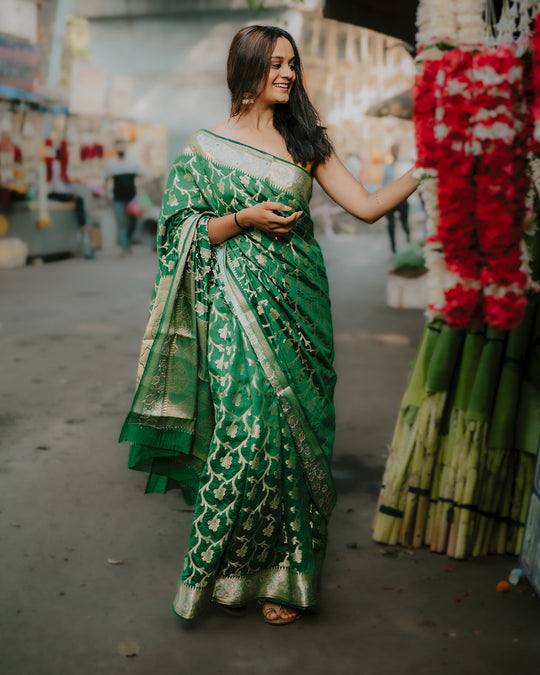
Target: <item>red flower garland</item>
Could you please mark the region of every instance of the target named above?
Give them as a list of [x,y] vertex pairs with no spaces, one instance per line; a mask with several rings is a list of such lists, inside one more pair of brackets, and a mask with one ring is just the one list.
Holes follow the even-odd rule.
[[523,86],[523,70],[521,62],[509,48],[500,47],[495,50],[484,50],[474,55],[472,65],[478,112],[474,121],[473,133],[481,149],[474,178],[476,185],[476,218],[479,248],[482,256],[481,280],[484,290],[486,321],[494,327],[508,329],[520,324],[527,302],[520,298],[528,284],[527,275],[520,269],[522,265],[521,244],[525,219],[526,196],[530,187],[526,156],[526,140],[522,132],[526,125]]
[[423,169],[436,167],[436,157],[435,153],[436,141],[434,133],[436,106],[435,93],[435,81],[439,68],[438,62],[434,60],[427,60],[424,64],[422,71],[416,76],[413,91],[416,148],[417,148],[417,165]]
[[[471,327],[483,320],[497,328],[512,328],[520,323],[526,306],[525,290],[531,283],[523,267],[521,245],[526,214],[526,197],[531,183],[527,170],[527,153],[531,147],[530,135],[531,125],[530,107],[532,75],[509,47],[499,47],[475,52],[453,49],[445,53],[440,60],[427,61],[424,71],[415,82],[415,119],[419,166],[435,166],[439,177],[437,188],[439,215],[436,233],[429,236],[429,243],[441,242],[447,272],[444,291],[445,304],[442,313],[450,325],[457,328]],[[435,93],[430,97],[426,91],[432,85]],[[540,30],[537,37],[540,46]]]

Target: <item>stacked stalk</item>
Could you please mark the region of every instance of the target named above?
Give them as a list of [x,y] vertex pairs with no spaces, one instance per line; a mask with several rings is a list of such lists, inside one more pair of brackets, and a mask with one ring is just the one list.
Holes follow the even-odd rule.
[[[517,455],[510,514],[507,520],[506,553],[519,554],[522,544],[531,486],[534,479],[534,470],[540,435],[540,349],[538,342],[540,335],[540,299],[538,293],[531,303],[531,330],[521,383],[515,435],[514,452]],[[536,214],[536,227],[527,235],[527,242],[531,255],[531,276],[536,282],[540,282],[540,233],[538,223],[540,211],[540,196],[537,183],[534,201],[534,210]],[[500,550],[502,550],[502,537],[499,537]]]
[[464,337],[463,333],[444,325],[430,362],[425,385],[428,396],[424,404],[428,409],[425,429],[416,446],[420,471],[411,476],[409,482],[407,503],[403,526],[402,539],[405,544],[414,547],[420,547],[424,542],[424,537],[427,524],[431,490],[434,476],[434,469],[440,446],[442,418]]
[[517,410],[512,459],[514,463],[505,488],[505,504],[500,507],[499,514],[500,522],[493,536],[492,551],[499,553],[506,552],[516,554],[520,552],[534,470],[538,441],[540,434],[540,354],[536,344],[540,331],[540,309],[537,302],[530,307],[528,319],[530,326],[530,332],[519,389],[519,405]]
[[426,543],[431,549],[459,559],[493,552],[518,554],[521,546],[540,426],[540,357],[534,343],[540,332],[540,312],[536,303],[532,303],[522,324],[509,332],[481,328],[468,331],[465,335],[442,324],[429,324],[426,328],[402,404],[393,438],[374,524],[374,540],[384,543],[416,547]]
[[449,421],[447,433],[441,440],[441,448],[439,457],[440,473],[440,479],[438,489],[434,491],[433,498],[435,513],[433,517],[433,524],[430,535],[426,542],[435,552],[445,552],[447,547],[450,527],[454,520],[456,497],[460,497],[459,493],[463,483],[458,483],[460,468],[466,461],[468,449],[466,438],[467,433],[465,416],[477,368],[484,344],[484,331],[480,329],[468,330],[465,338],[452,408],[449,414]]
[[373,537],[375,541],[390,544],[398,544],[404,514],[411,460],[420,426],[424,424],[423,415],[418,413],[427,395],[425,385],[428,369],[436,344],[440,335],[442,325],[442,321],[432,321],[425,326],[418,351],[410,373],[405,393],[403,397],[395,428],[383,477],[383,481],[373,525]]
[[483,456],[479,479],[478,516],[472,553],[475,556],[487,554],[497,512],[504,485],[504,478],[508,471],[514,445],[515,431],[523,370],[532,327],[532,310],[530,305],[524,319],[518,327],[509,332],[490,425],[486,451]]
[[441,421],[463,335],[437,320],[427,326],[402,404],[393,438],[374,524],[374,539],[382,543],[399,543],[405,546],[417,547],[422,545],[428,516],[434,469],[439,447]]
[[451,557],[464,558],[470,556],[472,538],[476,517],[476,507],[479,488],[478,476],[483,456],[486,452],[488,427],[499,376],[501,362],[504,351],[505,333],[488,327],[480,359],[476,369],[472,388],[464,417],[464,436],[456,440],[461,450],[454,498],[455,504],[454,519],[450,528],[447,552]]

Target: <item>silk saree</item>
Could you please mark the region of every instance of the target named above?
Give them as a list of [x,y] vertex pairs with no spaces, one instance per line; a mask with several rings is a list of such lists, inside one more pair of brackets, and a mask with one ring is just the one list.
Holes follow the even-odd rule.
[[[332,328],[326,271],[308,210],[313,178],[301,166],[205,130],[196,133],[173,165],[166,188],[158,230],[159,267],[140,355],[135,398],[119,438],[130,442],[129,467],[149,473],[147,492],[161,492],[180,487],[188,503],[195,505],[193,526],[173,609],[183,619],[195,618],[211,600],[235,607],[255,598],[273,600],[304,609],[316,605],[319,579],[326,546],[327,523],[336,499],[330,468],[334,434],[334,384]],[[206,226],[210,218],[226,215],[268,200],[281,202],[303,213],[292,232],[282,237],[252,229],[211,247]]]

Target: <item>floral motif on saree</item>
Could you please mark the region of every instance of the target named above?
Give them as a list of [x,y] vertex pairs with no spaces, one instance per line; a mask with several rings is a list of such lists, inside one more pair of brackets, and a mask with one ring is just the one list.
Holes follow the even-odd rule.
[[[326,273],[309,214],[312,178],[304,169],[267,153],[203,130],[196,133],[173,167],[164,197],[158,232],[159,269],[140,357],[137,392],[120,438],[131,442],[130,467],[149,472],[147,491],[161,492],[180,486],[188,502],[196,504],[191,537],[173,610],[185,618],[192,618],[212,599],[235,606],[255,597],[273,599],[303,608],[316,603],[318,580],[326,544],[326,524],[336,499],[330,468],[334,434],[332,330]],[[279,201],[304,212],[293,232],[280,238],[254,229],[211,248],[206,229],[208,218],[225,215],[267,200]]]

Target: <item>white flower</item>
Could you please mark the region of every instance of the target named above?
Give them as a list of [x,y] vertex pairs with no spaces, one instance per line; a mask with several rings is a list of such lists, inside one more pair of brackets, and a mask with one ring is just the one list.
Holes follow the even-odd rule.
[[450,130],[448,126],[447,126],[443,123],[439,123],[434,126],[434,134],[437,140],[440,141],[445,138]]

